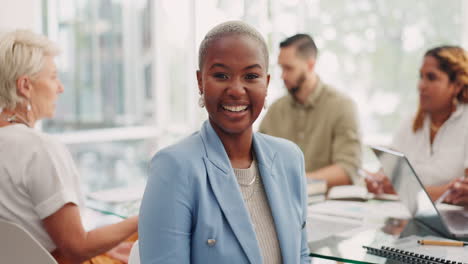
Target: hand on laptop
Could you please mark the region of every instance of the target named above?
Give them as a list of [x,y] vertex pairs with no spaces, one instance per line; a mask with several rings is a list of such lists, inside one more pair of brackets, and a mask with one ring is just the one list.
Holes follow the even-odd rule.
[[450,193],[446,196],[443,202],[459,205],[468,205],[468,178],[463,178],[465,179],[457,179],[451,182],[449,186]]
[[391,194],[396,194],[396,193],[389,179],[383,173],[382,169],[381,168],[378,172],[374,173],[364,170],[364,171],[366,175],[365,180],[367,187],[368,191],[375,194],[384,194],[382,193]]

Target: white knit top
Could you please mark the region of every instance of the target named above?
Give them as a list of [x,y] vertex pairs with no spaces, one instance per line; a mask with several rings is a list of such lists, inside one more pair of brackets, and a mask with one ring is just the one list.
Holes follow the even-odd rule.
[[282,263],[282,257],[273,217],[271,211],[270,207],[256,161],[254,160],[249,169],[238,169],[234,168],[234,172],[241,190],[244,201],[249,212],[251,219],[261,251],[263,259],[263,263],[273,264]]

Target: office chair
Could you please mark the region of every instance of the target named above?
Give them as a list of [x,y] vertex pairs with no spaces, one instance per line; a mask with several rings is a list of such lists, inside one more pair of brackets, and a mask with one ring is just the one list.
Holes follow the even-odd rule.
[[133,245],[131,249],[128,261],[128,264],[140,264],[140,257],[139,250],[138,239]]
[[56,260],[52,256],[29,232],[18,224],[0,219],[0,255],[1,257],[0,262],[12,264],[34,263],[49,264],[57,264]]

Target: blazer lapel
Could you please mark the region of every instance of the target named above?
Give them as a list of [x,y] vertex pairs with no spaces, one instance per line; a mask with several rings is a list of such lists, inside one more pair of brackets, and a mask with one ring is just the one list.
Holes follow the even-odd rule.
[[220,140],[207,120],[203,126],[201,131],[201,135],[207,155],[204,159],[207,171],[208,179],[214,194],[229,224],[246,255],[251,263],[262,263],[262,259],[259,247],[247,208],[246,208],[238,185],[228,157]]
[[280,177],[287,177],[287,175],[278,174],[274,166],[275,162],[276,153],[272,151],[268,151],[268,147],[262,141],[262,140],[258,134],[254,134],[253,140],[254,138],[253,144],[259,167],[259,171],[263,181],[265,192],[267,196],[274,221],[283,259],[283,263],[287,263],[287,260],[296,259],[295,253],[299,254],[300,248],[294,249],[294,243],[297,239],[295,236],[297,232],[291,232],[291,228],[295,228],[295,225],[291,223],[291,218],[284,216],[291,215],[291,206],[289,188],[282,185],[288,182],[286,181],[281,181]]

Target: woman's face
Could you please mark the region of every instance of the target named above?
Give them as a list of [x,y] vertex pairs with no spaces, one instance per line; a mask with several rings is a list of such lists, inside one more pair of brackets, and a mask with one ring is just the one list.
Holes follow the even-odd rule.
[[56,106],[55,103],[59,94],[63,92],[64,90],[63,86],[57,76],[57,72],[56,67],[53,56],[46,56],[44,60],[44,64],[42,70],[33,78],[29,79],[31,88],[29,94],[29,102],[32,107],[32,112],[36,120],[44,118],[50,118],[54,116]]
[[420,77],[418,87],[420,98],[420,104],[423,111],[431,113],[436,113],[442,111],[446,111],[452,107],[452,101],[459,90],[455,84],[449,80],[449,76],[444,72],[440,70],[438,60],[432,56],[425,56],[420,71]]
[[266,69],[265,60],[259,44],[256,40],[242,35],[230,35],[214,41],[210,45],[201,69],[197,73],[197,77],[199,89],[205,100],[205,104],[211,124],[217,132],[230,135],[235,134],[240,134],[247,131],[251,132],[252,125],[262,110],[267,92],[267,88],[270,77],[267,73]]

